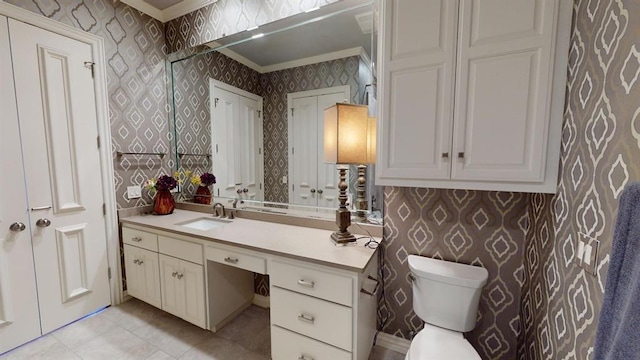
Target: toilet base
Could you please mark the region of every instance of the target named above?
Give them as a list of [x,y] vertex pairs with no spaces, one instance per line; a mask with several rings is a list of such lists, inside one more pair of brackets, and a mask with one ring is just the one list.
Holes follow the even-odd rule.
[[462,333],[445,329],[426,323],[424,329],[419,332],[414,338],[406,355],[405,360],[446,360],[481,360],[480,356],[467,340],[464,338]]

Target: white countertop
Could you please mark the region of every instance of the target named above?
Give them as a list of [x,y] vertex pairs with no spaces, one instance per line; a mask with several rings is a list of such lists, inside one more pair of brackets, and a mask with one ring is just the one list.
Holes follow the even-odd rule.
[[[330,238],[332,231],[239,218],[232,220],[232,222],[221,227],[204,231],[176,225],[193,219],[211,217],[212,215],[204,213],[176,209],[173,214],[160,216],[154,215],[138,215],[120,219],[121,224],[131,224],[149,227],[154,229],[198,238],[224,244],[237,246],[261,252],[284,256],[349,270],[363,272],[376,251],[363,246],[370,238],[359,239],[356,246],[335,246]],[[377,242],[382,240],[376,237]]]

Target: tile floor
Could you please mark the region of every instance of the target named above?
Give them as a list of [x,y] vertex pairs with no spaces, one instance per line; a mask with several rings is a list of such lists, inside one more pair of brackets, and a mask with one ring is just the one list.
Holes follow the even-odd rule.
[[[204,359],[229,360],[269,360],[270,350],[269,309],[252,306],[215,334],[197,327],[136,299],[132,299],[124,304],[106,309],[96,314],[76,322],[0,356],[0,360],[21,359],[37,360],[42,359],[60,360],[83,359],[87,360],[142,359],[158,360],[171,359],[197,360]],[[375,346],[369,360],[403,360],[405,355]]]

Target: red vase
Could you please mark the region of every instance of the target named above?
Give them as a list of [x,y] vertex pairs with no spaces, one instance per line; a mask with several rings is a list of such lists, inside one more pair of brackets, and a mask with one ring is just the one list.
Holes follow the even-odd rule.
[[195,193],[194,197],[194,201],[195,203],[204,204],[211,204],[211,194],[210,190],[208,186],[198,186]]
[[170,214],[174,211],[175,205],[175,201],[172,194],[169,190],[158,190],[158,191],[155,197],[153,210],[156,215],[163,215]]

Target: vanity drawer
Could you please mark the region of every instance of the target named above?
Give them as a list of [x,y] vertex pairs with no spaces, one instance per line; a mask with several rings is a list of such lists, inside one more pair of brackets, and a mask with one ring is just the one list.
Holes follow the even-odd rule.
[[158,238],[156,234],[151,233],[131,228],[123,227],[122,230],[123,243],[131,245],[153,251],[158,252]]
[[349,352],[284,329],[278,326],[271,326],[271,343],[272,341],[271,353],[272,359],[282,359],[335,360],[351,360],[353,355]]
[[271,323],[282,327],[327,343],[348,351],[352,351],[352,308],[330,302],[271,286]]
[[159,252],[173,257],[189,261],[198,264],[203,265],[203,252],[202,245],[169,237],[159,236],[158,241]]
[[206,249],[206,258],[209,260],[250,271],[255,273],[266,274],[266,259],[247,254],[239,250],[231,249],[224,246],[215,245],[217,246],[208,245]]
[[352,306],[352,278],[332,273],[324,272],[320,270],[286,264],[274,260],[271,265],[270,278],[271,283],[276,286],[341,304],[348,306]]

